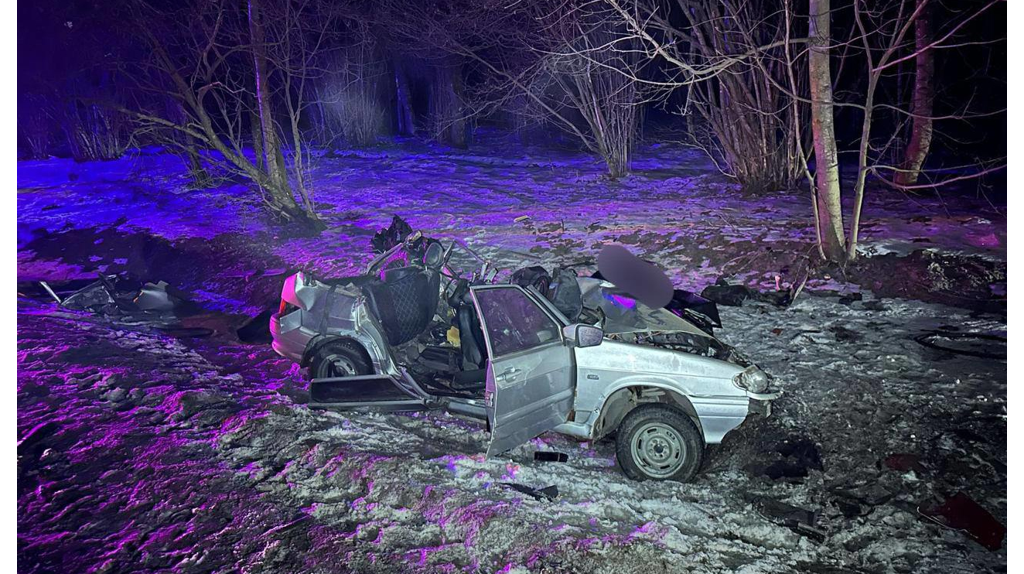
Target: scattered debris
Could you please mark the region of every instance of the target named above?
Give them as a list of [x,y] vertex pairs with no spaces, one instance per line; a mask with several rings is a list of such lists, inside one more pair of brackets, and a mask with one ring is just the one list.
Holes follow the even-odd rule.
[[173,314],[177,315],[190,314],[198,309],[195,305],[188,300],[186,294],[162,281],[140,285],[130,280],[113,275],[100,274],[98,280],[85,286],[63,299],[60,304],[62,308],[112,315],[152,315]]
[[[68,309],[77,310],[85,310],[94,312],[103,313],[117,310],[114,295],[116,291],[113,282],[114,277],[100,274],[98,280],[77,291],[63,300],[61,306]],[[109,306],[115,306],[112,310]]]
[[824,541],[828,535],[823,531],[816,528],[817,516],[815,512],[762,496],[756,496],[753,500],[754,507],[764,516],[783,526],[788,528],[799,534],[820,542]]
[[216,331],[206,327],[188,327],[177,325],[170,325],[166,326],[160,325],[155,328],[162,333],[175,338],[203,338],[211,336]]
[[536,451],[534,454],[534,460],[544,462],[558,462],[562,463],[567,462],[568,456],[566,453],[550,451]]
[[156,311],[160,312],[173,310],[176,306],[167,290],[168,284],[164,281],[159,281],[157,284],[149,283],[144,284],[139,294],[133,301],[138,309],[145,311]]
[[529,486],[516,483],[501,483],[502,485],[532,497],[537,500],[544,500],[553,501],[558,495],[558,490],[556,485],[553,485],[542,488],[534,488]]
[[392,221],[389,227],[381,229],[372,236],[371,243],[374,253],[383,253],[397,245],[401,244],[413,231],[412,227],[404,220],[397,215],[393,215]]
[[728,285],[725,281],[720,279],[718,283],[706,287],[701,293],[702,297],[721,305],[730,306],[742,306],[743,302],[752,295],[752,290],[746,286],[740,285]]
[[40,285],[46,290],[48,294],[52,296],[56,301],[59,305],[62,302],[60,297],[52,290],[46,281],[39,281]]
[[832,493],[835,498],[831,501],[843,514],[847,518],[853,518],[870,514],[875,508],[892,500],[895,495],[876,481],[871,481],[847,488],[836,489]]
[[935,506],[918,510],[923,516],[943,526],[963,531],[980,544],[990,550],[995,551],[1000,549],[1006,534],[1006,527],[1002,524],[989,512],[963,492],[959,492],[942,503]]
[[[759,301],[786,308],[792,301],[794,297],[794,291],[790,290],[760,292],[743,285],[730,285],[725,280],[720,278],[716,284],[708,286],[701,292],[701,297],[722,305],[731,306],[740,306],[748,299]],[[799,287],[802,289],[803,283]]]
[[945,352],[976,357],[1005,360],[1007,356],[1006,345],[1008,340],[1004,336],[982,333],[972,333],[937,330],[920,335],[914,338],[915,341],[924,346]]
[[838,302],[841,304],[849,306],[854,302],[861,301],[863,300],[863,295],[859,292],[854,292],[849,294],[841,296]]

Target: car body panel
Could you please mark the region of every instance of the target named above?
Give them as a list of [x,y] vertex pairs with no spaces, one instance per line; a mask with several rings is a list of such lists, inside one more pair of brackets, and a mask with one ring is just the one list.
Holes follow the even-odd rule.
[[506,451],[548,431],[565,422],[573,408],[575,380],[572,352],[560,335],[561,325],[551,316],[546,317],[560,334],[556,338],[528,349],[501,356],[492,337],[496,321],[495,310],[487,305],[486,298],[509,295],[545,315],[544,308],[521,287],[512,285],[472,287],[471,291],[482,325],[489,358],[485,395],[491,429],[491,438],[488,449],[488,456]]
[[373,375],[316,379],[311,382],[310,393],[311,402],[323,407],[337,408],[343,410],[370,407],[380,410],[407,411],[418,410],[426,406],[427,395],[419,396],[415,389],[394,376],[375,374]]
[[652,387],[675,393],[689,401],[698,415],[699,425],[705,436],[705,442],[712,444],[721,442],[723,435],[747,418],[749,397],[747,393],[733,384],[732,380],[743,368],[728,362],[665,349],[605,340],[600,346],[575,350],[577,369],[577,388],[576,407],[577,413],[599,412],[609,397],[619,390],[632,387]]

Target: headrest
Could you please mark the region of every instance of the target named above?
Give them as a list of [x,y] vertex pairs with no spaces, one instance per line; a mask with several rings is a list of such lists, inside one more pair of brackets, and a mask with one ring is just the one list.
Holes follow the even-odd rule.
[[424,253],[423,262],[425,266],[431,269],[439,269],[443,261],[444,250],[439,242],[430,242]]

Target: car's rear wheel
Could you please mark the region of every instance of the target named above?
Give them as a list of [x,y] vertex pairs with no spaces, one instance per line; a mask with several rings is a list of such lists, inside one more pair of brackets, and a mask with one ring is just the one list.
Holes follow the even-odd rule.
[[686,482],[692,479],[699,470],[703,459],[704,443],[700,432],[690,418],[679,410],[663,404],[645,404],[628,413],[619,426],[616,439],[616,458],[625,475],[636,480],[670,480]]
[[351,341],[338,340],[324,344],[315,352],[310,361],[310,374],[314,379],[368,375],[373,373],[373,367],[369,358],[359,345]]

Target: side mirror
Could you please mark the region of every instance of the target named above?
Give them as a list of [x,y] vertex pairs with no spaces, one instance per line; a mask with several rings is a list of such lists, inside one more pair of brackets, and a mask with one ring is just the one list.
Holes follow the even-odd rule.
[[574,347],[583,348],[591,347],[600,345],[604,336],[603,330],[597,327],[590,325],[577,323],[563,327],[563,334],[566,340]]

